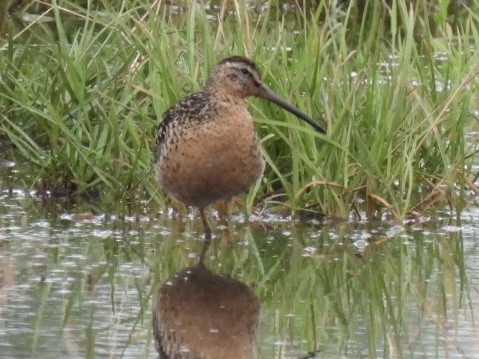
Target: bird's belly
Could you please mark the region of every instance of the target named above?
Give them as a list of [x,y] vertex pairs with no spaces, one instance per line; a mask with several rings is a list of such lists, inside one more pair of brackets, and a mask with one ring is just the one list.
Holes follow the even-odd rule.
[[193,136],[179,140],[175,144],[174,150],[163,150],[164,156],[158,160],[156,167],[157,178],[162,187],[168,192],[186,204],[200,207],[204,207],[214,201],[227,199],[245,192],[262,174],[264,167],[264,161],[261,154],[256,134],[253,129],[245,132],[230,130],[226,136],[223,132],[212,131],[200,132]]

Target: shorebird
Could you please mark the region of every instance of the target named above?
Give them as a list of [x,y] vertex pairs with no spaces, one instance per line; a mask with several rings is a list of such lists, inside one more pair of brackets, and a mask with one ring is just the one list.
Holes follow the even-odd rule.
[[214,67],[204,88],[199,91],[186,96],[166,111],[159,125],[156,136],[156,178],[163,189],[185,204],[199,208],[206,237],[211,239],[211,230],[205,215],[205,208],[211,203],[218,200],[227,200],[246,191],[262,175],[264,168],[264,160],[261,154],[259,140],[255,130],[253,118],[248,110],[245,98],[249,96],[261,97],[272,102],[295,115],[308,123],[319,132],[325,133],[326,129],[295,107],[283,100],[262,82],[257,66],[249,59],[239,56],[232,56],[222,60]]

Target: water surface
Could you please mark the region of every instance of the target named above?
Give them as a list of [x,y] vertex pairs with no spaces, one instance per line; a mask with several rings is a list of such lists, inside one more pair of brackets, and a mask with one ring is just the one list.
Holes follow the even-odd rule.
[[[479,219],[479,209],[473,207],[462,214],[460,223],[451,221],[447,213],[409,223],[370,222],[302,223],[285,218],[264,219],[251,216],[248,224],[242,216],[235,216],[230,224],[213,220],[215,238],[204,262],[212,272],[230,276],[250,287],[261,302],[261,313],[256,346],[259,358],[479,358],[478,329],[474,319],[479,312],[478,296],[479,286],[478,242],[476,235]],[[84,212],[85,205],[65,206],[59,203],[48,204],[29,196],[22,189],[10,190],[3,185],[0,197],[0,358],[157,358],[152,336],[151,300],[159,286],[175,273],[197,263],[202,246],[201,224],[195,213],[179,218],[166,211],[153,217],[124,217]]]

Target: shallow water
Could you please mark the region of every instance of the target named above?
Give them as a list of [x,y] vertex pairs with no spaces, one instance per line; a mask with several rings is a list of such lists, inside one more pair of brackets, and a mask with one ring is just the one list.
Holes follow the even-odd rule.
[[[462,214],[461,222],[451,224],[447,214],[403,224],[383,222],[303,223],[282,219],[250,218],[248,225],[240,215],[229,226],[213,220],[215,238],[206,256],[206,265],[213,273],[228,274],[249,286],[261,302],[261,315],[255,344],[259,358],[479,358],[478,329],[474,319],[479,314],[479,243],[476,237],[479,220],[479,208],[473,207]],[[166,213],[153,218],[146,217],[118,218],[81,212],[78,205],[68,209],[58,204],[46,204],[28,196],[22,190],[8,191],[4,186],[0,189],[0,358],[157,358],[153,340],[151,301],[159,286],[175,273],[197,263],[202,246],[200,221],[193,214],[180,219]],[[306,354],[319,351],[317,356]]]

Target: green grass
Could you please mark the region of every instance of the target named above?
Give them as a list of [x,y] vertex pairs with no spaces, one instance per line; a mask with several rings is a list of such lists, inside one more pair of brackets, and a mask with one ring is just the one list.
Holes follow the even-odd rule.
[[414,10],[403,0],[394,0],[385,5],[375,1],[366,1],[364,9],[344,6],[340,9],[329,8],[321,2],[316,8],[305,7],[284,15],[275,1],[259,16],[246,9],[242,1],[228,2],[237,12],[217,21],[209,20],[204,8],[195,1],[179,15],[170,14],[161,0],[155,9],[146,1],[114,4],[102,0],[86,2],[83,7],[72,1],[55,1],[21,29],[12,22],[2,25],[9,29],[1,42],[0,79],[0,134],[14,149],[11,153],[27,170],[18,172],[18,180],[29,186],[59,194],[73,193],[105,198],[103,210],[118,210],[127,202],[132,211],[150,210],[167,199],[156,185],[152,168],[155,129],[163,112],[183,95],[201,87],[213,65],[223,57],[233,54],[246,54],[259,64],[265,81],[278,93],[315,118],[328,124],[328,135],[319,135],[290,115],[262,100],[250,99],[250,107],[256,117],[268,164],[263,180],[248,194],[247,207],[264,206],[272,210],[278,205],[296,213],[311,211],[342,218],[360,212],[370,218],[388,216],[396,219],[419,215],[447,203],[459,211],[467,203],[466,193],[475,174],[470,171],[477,144],[465,142],[465,135],[473,125],[475,76],[479,71],[478,55],[474,52],[479,39],[477,9],[463,9],[459,20],[446,17],[447,1],[438,1],[438,12],[433,12],[427,1],[417,1]]

